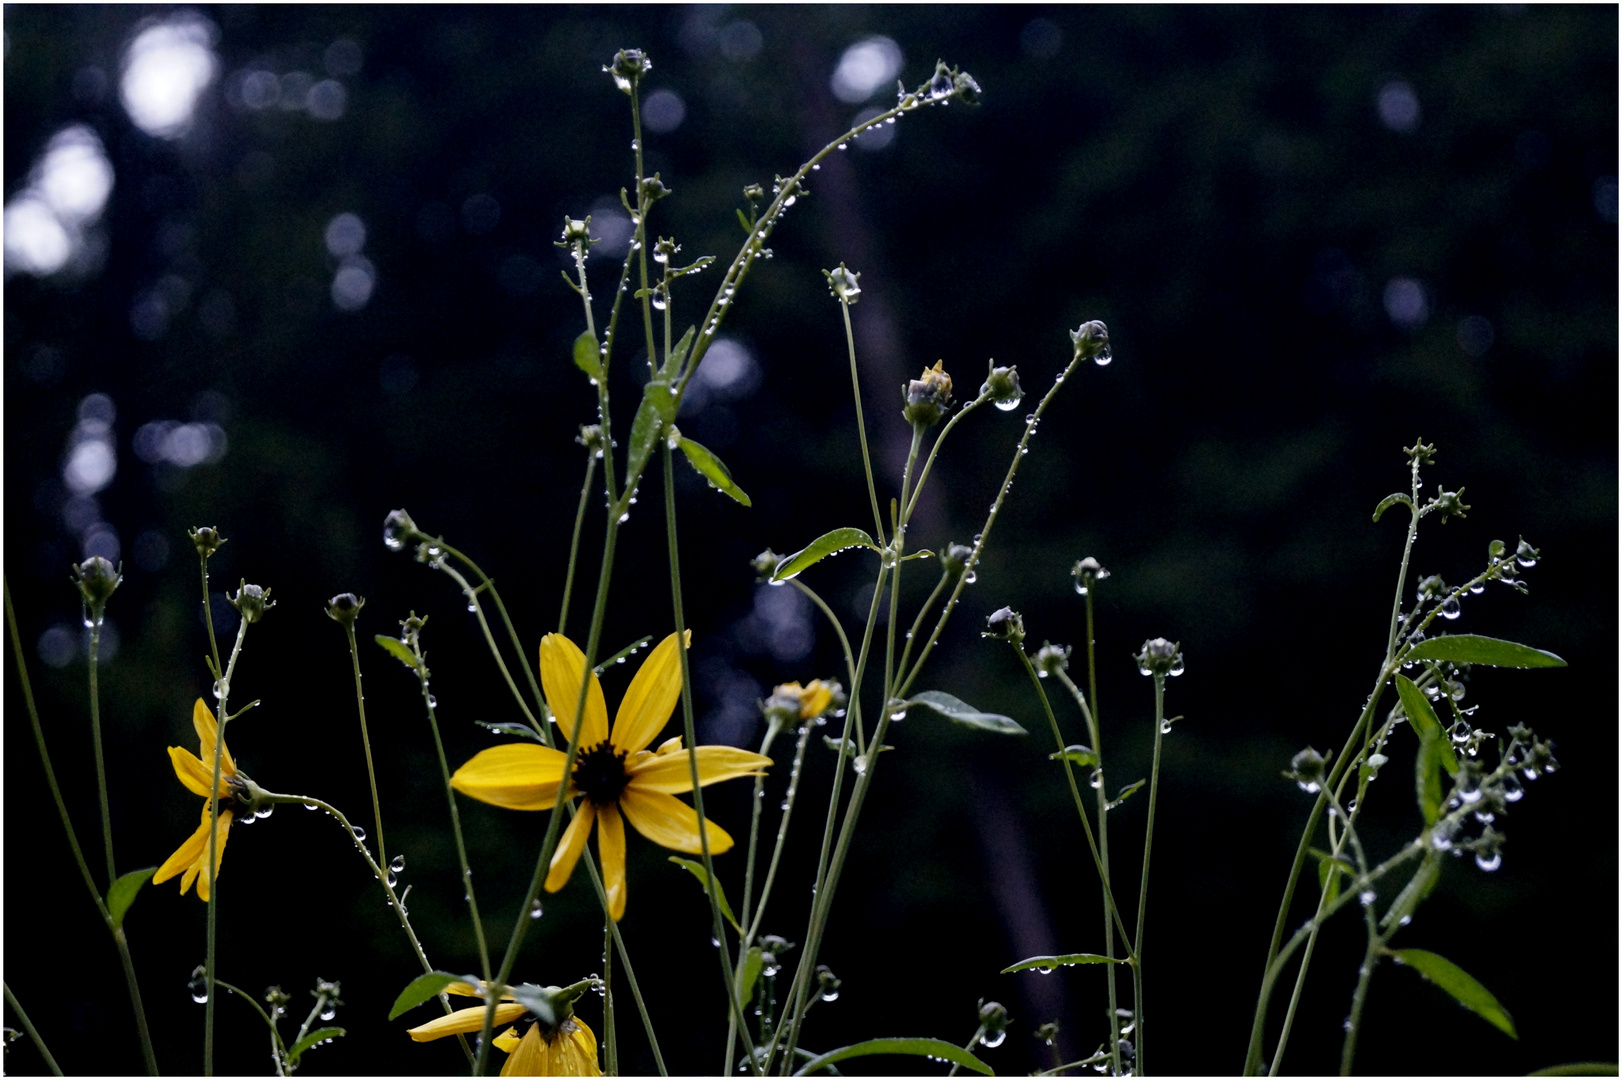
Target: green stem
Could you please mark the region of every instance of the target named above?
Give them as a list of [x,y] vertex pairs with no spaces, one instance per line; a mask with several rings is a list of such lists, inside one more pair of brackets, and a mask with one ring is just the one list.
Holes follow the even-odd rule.
[[[218,896],[216,868],[219,864],[218,843],[219,797],[209,799],[210,828],[207,846],[207,863],[202,873],[209,886],[209,897],[207,903],[205,980],[209,991],[205,1006],[204,1076],[213,1076],[213,1049],[215,994],[213,989],[216,969]],[[219,702],[210,792],[219,792],[227,725],[229,720],[228,703],[231,679],[244,642],[249,620],[241,617],[230,658],[222,674],[218,674],[214,689]],[[210,619],[209,631],[215,662],[215,671],[219,673],[217,648]],[[204,602],[207,607],[206,572],[206,555],[204,555]]]
[[262,1006],[250,995],[241,989],[223,980],[214,980],[210,990],[212,996],[214,986],[237,995],[249,1004],[265,1023],[270,1032],[273,1059],[278,1077],[290,1076],[286,1048],[275,1022]]
[[353,620],[344,623],[351,653],[359,720],[368,774],[378,849],[378,862],[384,866],[388,865],[375,772],[366,719],[357,644]]
[[[480,591],[488,590],[495,601],[505,621],[517,655],[527,675],[537,702],[544,700],[529,665],[522,646],[491,581],[466,556],[442,541],[436,541],[443,550],[433,564],[452,578],[466,597],[487,644],[510,691],[529,724],[541,737],[546,746],[554,746],[549,728],[540,721],[524,699],[505,662],[495,641],[478,596]],[[444,555],[455,556],[480,576],[482,583],[477,589],[462,575],[445,561]]]
[[603,1021],[606,1074],[612,1076],[619,1076],[619,1060],[616,1034],[614,1002],[612,982],[613,956],[613,921],[605,912],[603,987]]
[[[981,1024],[974,1035],[964,1046],[963,1048],[966,1053],[972,1053],[974,1048],[986,1031],[985,1025]],[[952,1077],[957,1075],[960,1068],[960,1064],[954,1063],[947,1077]]]
[[571,541],[568,564],[565,579],[558,623],[558,632],[563,635],[566,631],[567,617],[576,569],[579,546],[594,475],[596,451],[588,449],[586,473],[578,505]]
[[1134,1031],[1136,1038],[1135,1071],[1140,1076],[1145,1075],[1143,1050],[1145,1039],[1142,973],[1142,953],[1153,834],[1158,795],[1158,785],[1164,729],[1164,697],[1165,675],[1156,671],[1154,677],[1155,691],[1154,746],[1142,871],[1133,949],[1137,962],[1132,965],[1134,985]]
[[885,543],[882,518],[876,494],[876,488],[867,438],[865,432],[865,422],[848,300],[841,296],[840,302],[846,336],[860,446],[862,450],[865,475],[875,524],[875,538],[881,546]]
[[110,809],[106,778],[101,731],[98,684],[98,663],[102,620],[98,610],[90,619],[88,657],[88,676],[93,752],[95,762],[101,818],[109,885],[117,879],[112,838]]
[[59,1077],[63,1074],[57,1063],[7,983],[3,987],[4,996],[24,1030],[41,1054],[52,1075]]

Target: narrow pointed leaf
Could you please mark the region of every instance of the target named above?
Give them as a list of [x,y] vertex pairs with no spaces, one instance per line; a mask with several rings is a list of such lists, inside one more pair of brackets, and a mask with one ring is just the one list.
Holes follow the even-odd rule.
[[1009,717],[998,714],[985,713],[950,695],[939,691],[925,691],[914,696],[907,701],[908,706],[923,706],[959,724],[1003,734],[1026,734],[1025,729]]
[[736,209],[737,218],[743,230],[746,235],[752,234],[753,228],[748,219],[741,209]]
[[626,472],[628,490],[640,478],[663,430],[666,420],[663,416],[664,404],[671,400],[669,385],[664,379],[655,379],[646,384],[643,395],[633,419],[629,442]]
[[374,637],[375,642],[410,669],[419,670],[419,664],[415,656],[404,642],[396,638],[383,634],[379,634]]
[[604,660],[593,668],[594,672],[600,676],[607,670],[643,647],[651,640],[652,635],[646,635]]
[[1567,662],[1555,654],[1504,640],[1477,635],[1442,635],[1421,641],[1408,652],[1407,658],[1414,660],[1443,660],[1452,662],[1515,668],[1565,667]]
[[1082,767],[1097,766],[1100,761],[1098,754],[1090,748],[1080,744],[1074,744],[1066,747],[1063,752],[1055,752],[1048,755],[1050,760],[1068,759],[1072,764]]
[[1438,954],[1420,949],[1390,950],[1391,955],[1401,963],[1412,968],[1427,979],[1447,992],[1459,1003],[1511,1037],[1518,1040],[1518,1035],[1510,1015],[1485,986],[1458,966]]
[[477,987],[481,984],[476,977],[468,975],[457,975],[441,971],[433,971],[416,978],[403,989],[392,1006],[388,1019],[393,1020],[410,1009],[435,997],[451,984],[461,982]]
[[750,948],[745,955],[744,962],[739,976],[738,991],[738,1001],[745,1006],[751,1001],[755,985],[764,966],[763,951],[759,946]]
[[1446,740],[1439,728],[1427,729],[1421,734],[1419,748],[1415,763],[1415,781],[1416,799],[1427,827],[1435,825],[1439,817],[1442,798],[1440,777],[1443,746]]
[[110,887],[106,899],[106,905],[115,930],[121,928],[124,917],[140,890],[155,873],[158,867],[152,867],[127,873],[119,877]]
[[1400,503],[1412,507],[1412,502],[1408,495],[1399,492],[1388,496],[1379,503],[1373,515],[1373,521],[1378,522],[1386,510]]
[[1082,953],[1032,957],[1003,969],[1002,974],[1038,969],[1051,971],[1063,966],[1069,966],[1116,963],[1125,963],[1125,959],[1114,959],[1098,954]]
[[585,331],[576,338],[573,347],[573,358],[576,366],[592,379],[600,381],[602,377],[601,354],[598,343],[591,331]]
[[1426,696],[1413,681],[1398,673],[1395,678],[1399,696],[1406,716],[1423,743],[1427,732],[1433,732],[1441,739],[1437,749],[1442,766],[1451,775],[1457,776],[1459,767],[1456,755],[1449,740],[1442,738],[1445,734],[1439,719]]
[[287,1061],[290,1066],[297,1063],[302,1053],[315,1046],[331,1039],[345,1035],[347,1030],[337,1027],[324,1027],[311,1032],[287,1050]]
[[931,1038],[876,1038],[825,1053],[812,1059],[796,1072],[796,1076],[808,1075],[842,1060],[855,1057],[879,1054],[923,1056],[940,1061],[948,1061],[983,1075],[994,1075],[992,1069],[969,1052],[954,1044]]
[[706,871],[702,863],[694,860],[673,856],[668,860],[682,867],[694,876],[705,890],[715,897],[722,915],[741,936],[743,932],[732,910],[724,892]]
[[1145,786],[1147,780],[1141,779],[1120,790],[1116,798],[1106,803],[1106,810],[1111,810],[1122,804],[1132,795]]
[[826,533],[798,552],[785,558],[773,572],[771,580],[775,582],[787,581],[827,556],[854,547],[865,547],[875,551],[880,550],[866,531],[855,528],[840,528]]
[[729,470],[712,452],[700,444],[684,437],[678,441],[678,446],[694,469],[706,478],[710,484],[746,507],[753,505],[751,499],[733,480]]
[[1356,871],[1344,860],[1328,856],[1327,853],[1322,853],[1318,866],[1318,878],[1321,890],[1327,893],[1327,902],[1332,903],[1340,895],[1342,874],[1351,875]]
[[[672,381],[679,374],[691,348],[696,334],[696,326],[690,326],[686,332],[667,356],[660,373],[661,378]],[[667,422],[675,419],[674,407],[666,418]],[[673,396],[669,399],[674,402]]]
[[1433,854],[1427,854],[1419,869],[1399,893],[1381,920],[1380,928],[1384,930],[1410,916],[1431,892],[1439,880],[1441,865],[1439,857]]
[[544,744],[544,741],[536,731],[527,724],[520,722],[497,722],[475,721],[478,725],[499,733],[529,740]]

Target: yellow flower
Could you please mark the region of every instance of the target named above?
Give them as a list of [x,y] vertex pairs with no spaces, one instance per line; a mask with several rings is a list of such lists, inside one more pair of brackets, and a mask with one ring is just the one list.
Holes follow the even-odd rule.
[[799,703],[799,717],[803,720],[809,720],[822,714],[831,705],[833,698],[831,688],[819,678],[802,688],[798,681],[780,685],[774,689],[774,695],[797,699]]
[[[492,1045],[510,1055],[501,1070],[501,1076],[602,1076],[597,1060],[597,1041],[591,1029],[577,1017],[569,1015],[553,1027],[535,1017],[521,1036],[517,1024],[494,1036]],[[424,1042],[455,1034],[474,1034],[482,1031],[486,1007],[482,1005],[440,1016],[407,1032],[414,1041]],[[510,1024],[524,1017],[528,1011],[524,1005],[513,1002],[513,994],[502,994],[503,1001],[496,1006],[494,1024],[498,1026]],[[475,997],[481,992],[466,983],[454,983],[446,987],[446,992]]]
[[[577,760],[567,783],[568,796],[584,796],[553,857],[544,888],[555,893],[568,881],[595,822],[611,918],[618,922],[625,908],[625,820],[651,841],[692,855],[702,852],[696,811],[673,796],[693,790],[690,767],[680,736],[663,741],[654,752],[646,749],[668,720],[681,692],[681,669],[675,633],[655,647],[633,679],[609,731],[605,701],[597,675],[590,673]],[[562,751],[531,743],[514,743],[482,750],[452,775],[452,786],[470,797],[512,810],[548,810],[554,805],[567,757]],[[548,634],[539,645],[541,676],[545,696],[564,735],[570,738],[586,664],[582,651],[562,634]],[[699,783],[705,785],[732,778],[759,775],[771,759],[727,745],[696,748]],[[704,822],[711,854],[727,851],[733,839],[713,821]]]
[[201,698],[194,705],[193,722],[200,741],[201,758],[180,747],[167,748],[176,774],[183,786],[205,799],[200,827],[165,861],[151,879],[155,885],[184,872],[179,890],[184,895],[196,880],[198,898],[205,901],[209,900],[212,882],[218,875],[237,801],[235,797],[244,787],[233,759],[222,741],[220,745],[220,778],[218,790],[213,794],[220,800],[213,868],[209,874],[201,874],[208,857],[210,822],[210,787],[218,728],[214,715]]

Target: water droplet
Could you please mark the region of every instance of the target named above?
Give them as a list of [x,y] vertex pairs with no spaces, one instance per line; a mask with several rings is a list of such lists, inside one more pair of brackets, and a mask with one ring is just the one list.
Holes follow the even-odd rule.
[[974,584],[977,580],[977,572],[971,569],[965,573],[964,580],[966,584]]
[[[398,882],[398,877],[396,872],[391,869],[386,874],[386,881],[389,888],[394,888]],[[389,903],[392,905],[392,901]]]
[[200,1004],[207,1003],[209,995],[207,978],[203,976],[198,976],[189,982],[188,989],[194,1002]]
[[1298,785],[1303,792],[1310,794],[1317,794],[1320,790],[1320,784],[1315,781],[1298,781]]
[[1110,364],[1113,358],[1111,348],[1106,344],[1095,356],[1095,363],[1099,366],[1106,366]]
[[329,1004],[320,1014],[320,1018],[324,1021],[329,1021],[335,1018],[336,1012],[336,1007]]
[[529,917],[533,920],[543,917],[543,906],[540,900],[537,899],[532,902],[529,912]]
[[1160,725],[1160,732],[1163,734],[1167,734],[1171,733],[1173,725],[1171,719],[1163,719]]
[[981,1035],[979,1039],[979,1044],[988,1048],[996,1048],[1002,1044],[1006,1037],[1006,1031],[987,1032]]
[[1103,776],[1100,770],[1095,769],[1091,773],[1088,781],[1090,786],[1095,789],[1101,788],[1103,784]]
[[222,680],[219,680],[213,683],[212,691],[213,695],[217,700],[221,700],[229,690],[229,685]]
[[267,803],[256,809],[252,816],[254,820],[263,820],[271,816],[275,808],[275,803]]
[[1358,898],[1361,905],[1366,907],[1372,905],[1376,898],[1376,893],[1372,890],[1365,890],[1359,894]]
[[366,841],[366,832],[364,828],[360,826],[352,826],[352,832],[356,840],[362,842]]
[[1485,587],[1483,582],[1477,582],[1469,586],[1468,591],[1471,595],[1478,595],[1484,592]]
[[1451,620],[1459,618],[1460,614],[1460,607],[1457,598],[1450,597],[1443,602],[1440,609],[1440,613],[1443,617]]
[[1021,403],[1022,398],[1018,397],[1005,400],[998,400],[993,403],[999,410],[1007,412],[1016,409]]
[[1500,793],[1507,802],[1518,802],[1524,795],[1524,789],[1518,779],[1511,773],[1503,777],[1500,783]]
[[821,1001],[830,1003],[837,1000],[840,994],[839,989],[830,989],[823,991],[820,995]]
[[302,804],[306,810],[314,811],[320,808],[317,805],[313,803],[306,803]]
[[1482,870],[1488,872],[1496,871],[1501,864],[1501,854],[1494,852],[1490,854],[1478,852],[1475,858],[1477,866]]
[[403,855],[398,855],[390,862],[390,869],[396,873],[403,872],[405,865],[405,859]]

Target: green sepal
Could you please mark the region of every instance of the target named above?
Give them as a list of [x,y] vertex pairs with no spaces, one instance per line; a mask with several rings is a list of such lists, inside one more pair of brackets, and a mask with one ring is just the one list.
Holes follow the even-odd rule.
[[1477,635],[1443,635],[1427,639],[1414,646],[1404,657],[1408,660],[1435,660],[1503,667],[1524,668],[1565,667],[1567,662],[1555,654],[1509,641]]
[[588,330],[578,336],[573,345],[573,357],[575,365],[594,381],[601,381],[602,377],[601,351],[598,343],[592,331]]
[[757,946],[747,949],[739,975],[738,986],[738,999],[741,1004],[748,1004],[752,999],[754,988],[764,966],[764,950]]
[[1118,963],[1126,963],[1126,959],[1112,958],[1098,954],[1083,953],[1032,957],[1003,969],[1001,973],[1006,974],[1027,970],[1039,969],[1049,971],[1065,966]]
[[939,691],[923,691],[904,702],[908,706],[922,706],[962,725],[1002,734],[1026,734],[1026,730],[1011,718],[998,714],[985,713],[950,695]]
[[120,876],[109,888],[106,899],[106,905],[114,931],[121,928],[125,915],[141,889],[156,872],[157,866],[141,870],[133,871]]
[[1412,509],[1413,504],[1408,495],[1399,492],[1388,496],[1379,503],[1373,514],[1373,521],[1378,522],[1386,510],[1399,503],[1405,505]]
[[1106,810],[1111,810],[1123,803],[1132,795],[1145,786],[1147,782],[1144,778],[1126,786],[1119,791],[1116,798],[1106,803]]
[[536,731],[527,724],[520,722],[488,722],[475,720],[476,724],[498,733],[510,735],[544,744],[543,740]]
[[839,1061],[854,1057],[878,1054],[895,1054],[919,1056],[950,1062],[984,1075],[994,1075],[993,1070],[973,1055],[959,1046],[933,1038],[876,1038],[818,1055],[795,1072],[795,1076],[808,1075]]
[[701,862],[676,856],[670,856],[669,861],[685,869],[695,877],[703,888],[714,897],[724,918],[741,936],[743,931],[732,910],[723,890],[710,876]]
[[1411,916],[1418,906],[1434,889],[1440,877],[1441,861],[1434,853],[1427,853],[1415,875],[1405,885],[1380,921],[1380,928],[1385,931],[1394,922],[1399,923],[1405,917]]
[[1416,733],[1420,736],[1422,748],[1428,732],[1434,732],[1440,739],[1438,753],[1442,765],[1452,777],[1457,775],[1459,768],[1456,754],[1449,740],[1441,737],[1445,734],[1440,721],[1422,690],[1411,680],[1399,673],[1394,677],[1403,709]]
[[1049,753],[1048,758],[1056,761],[1067,758],[1072,764],[1082,767],[1097,766],[1100,762],[1099,754],[1082,744],[1073,744],[1061,752]]
[[752,500],[733,480],[729,470],[712,452],[697,442],[684,437],[678,440],[677,445],[694,469],[702,475],[711,485],[746,507],[752,506]]
[[458,975],[440,971],[433,971],[417,977],[402,990],[392,1006],[388,1019],[393,1020],[407,1011],[437,996],[449,985],[460,982],[476,988],[481,985],[480,980],[470,975]]
[[1459,1003],[1514,1039],[1519,1038],[1510,1015],[1485,986],[1458,966],[1438,954],[1420,949],[1387,950],[1398,962],[1413,969],[1449,994]]
[[304,1052],[328,1040],[345,1035],[347,1030],[339,1027],[324,1027],[311,1032],[287,1049],[286,1062],[290,1067],[295,1065]]
[[378,645],[382,647],[394,657],[412,670],[419,670],[419,663],[416,657],[402,640],[383,634],[377,634],[374,639]]
[[869,534],[859,528],[839,528],[826,533],[804,548],[782,560],[772,574],[771,581],[775,583],[787,581],[822,559],[832,554],[855,547],[865,547],[875,551],[880,550]]

